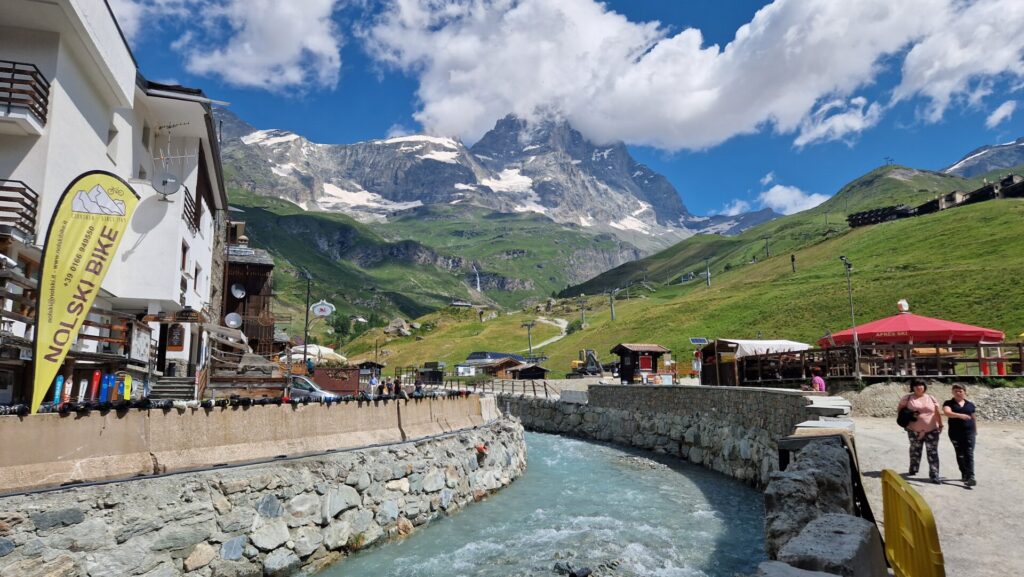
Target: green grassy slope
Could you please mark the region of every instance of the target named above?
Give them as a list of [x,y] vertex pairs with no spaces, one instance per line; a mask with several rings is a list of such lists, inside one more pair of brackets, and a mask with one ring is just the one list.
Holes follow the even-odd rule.
[[[971,190],[980,186],[983,177],[968,179],[893,165],[878,168],[848,184],[826,202],[812,209],[760,225],[734,237],[723,237],[716,235],[700,235],[690,238],[647,258],[620,266],[579,285],[566,289],[561,295],[594,294],[640,280],[645,276],[659,282],[676,282],[684,272],[704,271],[704,258],[709,257],[713,278],[728,268],[738,267],[765,256],[765,237],[768,237],[770,254],[791,254],[796,250],[822,242],[847,230],[846,215],[859,211],[902,203],[914,206],[954,190]],[[1008,171],[1004,170],[985,175],[991,179]]]
[[[1011,338],[1024,331],[1024,292],[1019,288],[1024,272],[1024,204],[1023,200],[998,200],[949,210],[930,215],[834,233],[832,237],[794,250],[798,260],[798,272],[791,272],[789,253],[716,273],[711,289],[698,282],[662,287],[643,298],[616,302],[617,321],[611,322],[606,298],[590,297],[589,326],[547,347],[548,367],[561,374],[581,348],[595,348],[607,360],[609,349],[618,342],[656,342],[669,347],[686,361],[692,349],[688,337],[787,338],[813,343],[827,331],[847,328],[850,322],[845,275],[838,257],[845,254],[854,264],[853,283],[858,323],[895,314],[897,299],[908,298],[913,312],[1001,329]],[[396,341],[385,345],[407,364],[436,359],[445,343],[429,336],[415,343],[415,351]],[[488,350],[510,339],[525,316],[502,317],[508,328],[476,336],[472,350]]]

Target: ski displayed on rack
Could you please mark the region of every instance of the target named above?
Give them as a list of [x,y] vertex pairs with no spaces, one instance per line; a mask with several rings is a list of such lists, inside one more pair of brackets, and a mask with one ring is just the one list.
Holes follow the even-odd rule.
[[131,374],[126,374],[123,381],[123,390],[124,400],[132,400],[132,388],[133,380]]
[[95,370],[92,375],[92,379],[88,397],[90,401],[94,401],[98,400],[100,382],[102,376],[101,371]]
[[88,387],[88,380],[84,378],[80,380],[78,394],[77,403],[83,403],[85,399],[86,394]]
[[63,375],[58,375],[55,380],[54,385],[54,389],[53,404],[56,406],[61,402],[62,398],[62,390],[64,383],[64,379]]

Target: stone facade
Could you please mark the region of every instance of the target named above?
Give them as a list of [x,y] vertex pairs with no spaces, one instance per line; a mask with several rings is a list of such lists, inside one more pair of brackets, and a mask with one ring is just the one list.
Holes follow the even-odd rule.
[[511,483],[526,470],[526,450],[522,427],[513,420],[501,419],[487,425],[439,437],[375,448],[238,468],[192,473],[0,498],[0,577],[44,576],[121,577],[141,575],[149,577],[187,575],[214,577],[285,575],[300,568],[314,571],[358,550],[387,539],[404,537],[420,525],[455,511]]
[[777,439],[792,432],[796,424],[812,417],[806,412],[807,398],[798,392],[748,388],[719,388],[676,386],[590,386],[588,404],[569,403],[521,397],[501,397],[499,408],[519,417],[527,429],[611,442],[677,456],[761,488],[768,484],[771,472],[778,469]]

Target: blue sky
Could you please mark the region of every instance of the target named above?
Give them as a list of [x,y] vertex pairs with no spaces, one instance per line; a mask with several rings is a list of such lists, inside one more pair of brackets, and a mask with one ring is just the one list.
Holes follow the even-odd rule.
[[398,132],[426,131],[474,140],[508,111],[530,118],[553,114],[564,117],[596,141],[627,141],[637,159],[669,177],[692,212],[699,214],[769,206],[785,213],[810,206],[891,157],[899,164],[926,169],[943,169],[977,146],[1024,137],[1018,104],[1024,87],[1024,3],[1014,0],[925,0],[840,2],[835,0],[713,1],[617,0],[602,4],[589,0],[301,0],[110,0],[146,77],[202,87],[209,96],[230,102],[232,111],[259,128],[286,128],[318,142],[344,143],[383,137]]

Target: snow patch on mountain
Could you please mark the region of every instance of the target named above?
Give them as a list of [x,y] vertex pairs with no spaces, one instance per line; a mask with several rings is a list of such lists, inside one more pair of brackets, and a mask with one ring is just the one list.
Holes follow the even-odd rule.
[[418,156],[418,158],[426,160],[433,160],[446,163],[454,164],[458,164],[459,151],[439,150],[434,150]]
[[495,179],[487,178],[480,180],[481,184],[499,192],[525,192],[530,191],[534,180],[527,176],[521,174],[520,170],[516,168],[511,168],[502,170]]
[[452,138],[440,137],[436,137],[424,135],[409,135],[405,136],[397,137],[374,142],[385,144],[418,143],[429,143],[439,145],[448,148],[455,149],[459,149],[459,143]]
[[300,136],[290,132],[274,129],[260,130],[242,137],[241,140],[246,145],[258,144],[262,146],[271,146],[286,142],[290,142],[300,138]]
[[350,209],[369,211],[373,212],[406,210],[424,205],[421,201],[401,202],[395,202],[388,200],[377,194],[358,188],[354,190],[347,190],[331,183],[323,183],[323,189],[324,197],[317,199],[317,203],[323,210],[338,210],[343,207]]

